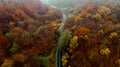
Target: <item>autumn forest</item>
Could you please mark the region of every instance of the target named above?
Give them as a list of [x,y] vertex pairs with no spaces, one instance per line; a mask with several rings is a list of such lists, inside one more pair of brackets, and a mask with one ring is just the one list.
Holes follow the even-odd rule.
[[107,0],[109,1],[99,3],[94,1],[86,1],[81,4],[78,5],[73,7],[73,5],[72,5],[68,7],[62,7],[56,8],[47,4],[43,3],[39,0],[0,0],[0,67],[120,67],[120,3],[118,2],[114,2],[111,0]]

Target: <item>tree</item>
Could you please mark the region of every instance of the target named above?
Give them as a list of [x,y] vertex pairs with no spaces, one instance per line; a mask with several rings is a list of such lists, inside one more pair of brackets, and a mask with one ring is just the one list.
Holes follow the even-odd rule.
[[73,35],[76,36],[80,37],[84,37],[84,36],[89,34],[90,33],[90,29],[85,27],[80,27],[77,29],[76,30]]
[[69,44],[70,40],[72,37],[72,32],[68,30],[65,30],[60,37],[58,43],[58,48],[57,46],[58,50],[63,51]]
[[1,33],[0,34],[0,46],[2,49],[7,48],[10,44],[10,43],[7,37],[5,36]]

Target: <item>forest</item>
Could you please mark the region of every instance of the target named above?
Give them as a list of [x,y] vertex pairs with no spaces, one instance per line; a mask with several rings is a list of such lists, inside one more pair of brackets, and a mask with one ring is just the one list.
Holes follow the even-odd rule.
[[[43,3],[39,0],[0,0],[0,67],[119,67],[120,65],[120,3],[116,1],[108,0],[104,2],[103,1],[101,2],[93,0],[82,2],[75,1],[74,4],[68,5],[70,4],[61,5],[58,0],[56,0],[56,4],[58,1],[57,8],[53,8],[53,7],[47,4]],[[72,0],[69,1],[67,0],[64,3],[72,2]],[[74,5],[77,3],[77,6]],[[68,6],[69,7],[64,7],[64,6]]]

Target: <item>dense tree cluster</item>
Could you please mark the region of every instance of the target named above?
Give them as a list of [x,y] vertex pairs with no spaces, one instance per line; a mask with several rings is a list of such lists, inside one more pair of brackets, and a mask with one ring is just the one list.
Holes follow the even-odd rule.
[[[120,25],[120,19],[119,21],[120,16],[118,10],[120,10],[120,5],[117,3],[112,2],[108,2],[106,3],[98,3],[100,4],[94,3],[88,3],[81,5],[77,7],[72,10],[72,8],[71,7],[72,12],[71,11],[67,14],[68,16],[68,18],[65,24],[65,28],[73,31],[73,38],[76,37],[78,37],[78,45],[77,47],[70,48],[72,43],[71,42],[67,49],[69,50],[63,52],[63,55],[61,60],[63,61],[63,66],[66,67],[86,67],[118,67],[120,66],[119,62],[120,52],[119,48],[120,49],[119,45],[120,45]],[[71,51],[72,53],[69,52]],[[72,13],[72,15],[70,14]],[[74,50],[72,49],[74,48]],[[78,12],[75,12],[76,11]]]
[[59,24],[61,20],[62,16],[61,11],[57,10],[59,9],[52,8],[49,6],[44,4],[38,0],[1,0],[0,7],[0,66],[3,67],[39,67],[41,66],[39,65],[43,63],[38,63],[37,57],[42,54],[43,55],[48,55],[50,54],[52,49],[55,45],[56,41],[55,39],[55,35],[56,29],[54,29],[54,27],[53,23],[55,24]]
[[[109,0],[108,1],[108,2],[103,1],[99,3],[95,1],[100,1],[98,0],[90,0],[73,8],[66,8],[63,11],[64,14],[66,14],[67,19],[65,22],[61,24],[65,18],[62,19],[62,13],[59,9],[55,8],[51,8],[50,6],[44,4],[39,0],[0,0],[0,67],[55,67],[56,59],[60,59],[56,61],[61,61],[63,67],[115,67],[119,67],[120,65],[120,7],[119,3],[115,3]],[[66,4],[64,4],[70,7],[73,5]],[[81,0],[76,0],[75,3],[80,2],[77,2]],[[69,0],[69,2],[73,2],[73,0]],[[63,33],[61,30],[62,26],[63,28]],[[68,2],[68,0],[64,1]],[[63,4],[61,7],[64,6]]]

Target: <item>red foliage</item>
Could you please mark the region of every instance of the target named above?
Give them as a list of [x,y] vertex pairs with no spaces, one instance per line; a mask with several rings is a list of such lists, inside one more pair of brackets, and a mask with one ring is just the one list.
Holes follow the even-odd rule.
[[29,16],[24,13],[25,12],[19,9],[18,9],[16,10],[15,11],[15,15],[17,20],[20,21],[24,20],[29,18]]
[[1,33],[0,34],[0,48],[3,49],[4,49],[8,47],[9,44],[10,46],[10,43],[7,37],[5,36]]
[[28,49],[35,45],[35,42],[33,38],[20,38],[18,42],[18,43],[23,49],[24,50]]
[[34,4],[33,5],[29,3],[18,3],[12,2],[8,4],[6,2],[5,6],[4,4],[0,4],[0,14],[1,12],[0,18],[1,22],[4,21],[2,22],[16,21],[24,21],[26,19],[30,18],[37,19],[37,18],[41,13],[38,12],[42,12],[40,11],[44,12],[48,11],[43,9],[47,9],[47,7],[39,7],[39,9],[35,7],[37,6]]
[[[10,0],[12,1],[8,1],[5,3],[0,4],[0,31],[5,34],[7,35],[0,34],[0,49],[1,47],[0,53],[1,51],[0,57],[1,57],[0,60],[4,61],[5,60],[1,59],[2,57],[3,59],[4,55],[8,55],[4,57],[6,58],[11,58],[13,60],[18,59],[16,58],[12,58],[12,55],[14,55],[10,52],[9,52],[12,47],[13,43],[17,43],[20,47],[22,49],[17,52],[18,54],[22,52],[30,52],[26,55],[30,58],[28,59],[27,59],[25,63],[27,63],[31,65],[29,66],[35,67],[39,67],[37,63],[36,65],[36,59],[33,58],[37,56],[40,54],[46,53],[48,54],[54,46],[55,42],[55,30],[53,26],[53,24],[57,24],[61,22],[62,15],[60,11],[57,9],[52,9],[51,7],[47,6],[46,5],[41,3],[40,0],[24,0],[23,2],[16,0],[18,2],[15,2],[15,0]],[[22,67],[24,64],[24,61],[20,66]],[[15,65],[19,66],[19,63],[15,63]],[[5,50],[5,52],[3,51],[1,50]],[[52,23],[50,22],[55,21]],[[36,33],[37,31],[37,35]],[[35,36],[34,34],[35,32]],[[9,41],[10,39],[10,43]],[[22,56],[21,58],[23,58]]]
[[[35,9],[35,6],[27,3],[23,3],[23,4],[18,5],[21,10],[27,15],[30,17],[34,18],[35,20],[35,16],[37,13],[37,9]],[[20,5],[21,5],[21,6],[20,7]],[[36,13],[36,14],[35,15],[35,13]],[[39,15],[39,14],[38,13],[38,15]]]
[[35,40],[35,45],[33,46],[31,50],[33,51],[31,52],[37,54],[42,53],[49,52],[49,50],[53,47],[55,42],[54,38],[55,36],[53,35],[55,35],[54,31],[50,31],[48,28],[44,28],[44,29],[40,31],[39,35],[36,37],[35,36],[34,42]]
[[110,21],[117,22],[117,15],[116,14],[112,14],[108,16],[107,15],[106,20]]
[[31,34],[33,34],[37,29],[38,28],[36,24],[28,24],[30,25],[26,26],[27,27],[26,30]]

